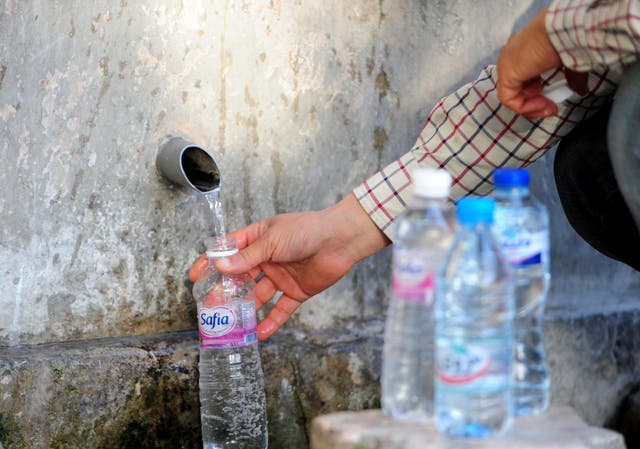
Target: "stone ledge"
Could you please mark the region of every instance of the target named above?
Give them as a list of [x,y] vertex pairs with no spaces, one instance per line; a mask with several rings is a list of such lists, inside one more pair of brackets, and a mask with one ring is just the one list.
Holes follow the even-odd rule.
[[626,449],[622,435],[610,430],[595,427],[585,424],[571,408],[563,406],[552,406],[545,414],[537,416],[517,418],[507,434],[488,439],[472,440],[455,440],[446,438],[438,433],[432,420],[423,424],[395,421],[385,416],[379,409],[356,412],[339,412],[317,417],[312,421],[311,432],[311,449],[450,449],[470,447],[479,449]]
[[[102,449],[125,448],[148,449],[201,449],[198,383],[198,331],[182,332],[0,348],[0,443],[6,449]],[[260,345],[267,397],[270,449],[309,449],[308,429],[313,417],[339,410],[363,410],[379,406],[379,395],[380,325],[372,323],[344,330],[333,331],[331,335],[282,332]]]

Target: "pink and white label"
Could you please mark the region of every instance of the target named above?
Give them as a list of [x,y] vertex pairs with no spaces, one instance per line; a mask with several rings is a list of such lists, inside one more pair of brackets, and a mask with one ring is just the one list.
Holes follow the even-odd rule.
[[433,302],[434,277],[431,266],[422,252],[418,250],[402,249],[397,249],[393,254],[392,294],[395,298],[413,301],[424,301],[428,303]]
[[[236,312],[231,307],[225,306],[216,306],[218,307],[208,308],[203,307],[198,309],[198,323],[201,342],[201,347],[219,347],[242,346],[257,342],[256,324],[255,319],[251,320],[244,319],[243,321],[239,322]],[[248,315],[243,308],[242,316]]]
[[235,312],[231,308],[224,306],[219,306],[212,308],[201,308],[199,311],[199,328],[201,333],[208,337],[220,337],[232,331],[236,324],[237,318]]

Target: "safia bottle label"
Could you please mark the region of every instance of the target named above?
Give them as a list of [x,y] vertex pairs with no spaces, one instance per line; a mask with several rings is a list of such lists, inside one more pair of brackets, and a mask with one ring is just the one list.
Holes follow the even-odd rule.
[[255,319],[251,320],[247,320],[244,316],[247,315],[243,308],[243,319],[239,321],[238,316],[232,307],[224,306],[218,306],[211,308],[201,307],[198,311],[198,324],[201,343],[201,347],[232,347],[243,346],[257,342],[256,324]]
[[236,324],[237,318],[235,312],[231,308],[224,306],[220,306],[212,308],[202,308],[199,312],[199,328],[201,333],[208,337],[219,337],[227,334],[233,330]]
[[412,249],[395,249],[393,257],[392,290],[394,297],[409,301],[416,301],[425,302],[429,304],[433,302],[434,279],[430,263],[421,251]]

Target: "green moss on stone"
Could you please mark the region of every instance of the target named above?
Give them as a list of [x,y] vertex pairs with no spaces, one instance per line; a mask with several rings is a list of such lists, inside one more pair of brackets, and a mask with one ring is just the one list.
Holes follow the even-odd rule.
[[24,438],[22,430],[14,417],[6,413],[0,413],[0,441],[4,446],[5,449],[25,449],[28,447]]
[[172,449],[176,448],[189,449],[197,449],[202,448],[197,384],[193,376],[163,373],[157,380],[152,376],[141,380],[142,384],[134,388],[130,401],[117,417],[104,425],[100,440],[96,445],[95,449],[110,449],[116,447],[120,449]]

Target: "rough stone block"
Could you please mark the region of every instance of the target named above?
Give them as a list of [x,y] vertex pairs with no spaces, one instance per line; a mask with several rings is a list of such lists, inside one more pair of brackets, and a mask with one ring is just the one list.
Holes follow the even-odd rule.
[[370,410],[358,412],[339,412],[318,417],[313,420],[311,430],[311,449],[451,449],[471,446],[476,449],[626,449],[621,435],[613,431],[590,426],[584,423],[570,407],[554,406],[542,415],[518,418],[508,432],[503,435],[491,438],[473,440],[451,439],[437,433],[433,419],[422,423],[401,422],[388,418],[379,410]]
[[[61,344],[0,348],[0,440],[6,449],[173,449],[200,449],[201,441],[198,388],[198,337],[195,331],[135,337],[104,339]],[[260,345],[265,379],[269,428],[269,449],[309,449],[308,427],[314,416],[339,410],[360,410],[379,406],[379,384],[378,379],[380,338],[373,336],[381,331],[377,324],[374,329],[348,329],[342,334],[325,335],[291,334],[282,333]]]
[[[136,337],[103,339],[71,343],[0,348],[0,440],[6,449],[55,449],[72,448],[95,449],[198,448],[200,443],[197,378],[198,344],[196,331]],[[343,411],[379,409],[383,319],[371,321],[348,322],[327,332],[300,331],[289,325],[260,346],[265,377],[271,449],[309,449],[312,420],[318,416]],[[623,315],[600,316],[587,319],[546,322],[545,339],[552,379],[552,404],[571,406],[588,425],[612,428],[624,434],[629,448],[636,447],[634,433],[639,421],[634,400],[629,394],[638,391],[636,360],[640,345],[637,334],[638,314],[631,313]]]

